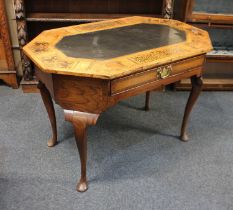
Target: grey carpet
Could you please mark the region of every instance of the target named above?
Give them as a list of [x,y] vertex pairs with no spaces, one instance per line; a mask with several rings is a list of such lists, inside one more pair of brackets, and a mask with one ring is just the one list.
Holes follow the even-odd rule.
[[182,116],[188,93],[180,92],[152,93],[152,111],[146,112],[140,110],[144,103],[144,95],[138,96],[122,102],[110,109],[101,116],[96,126],[89,128],[88,139],[88,168],[89,190],[85,193],[76,193],[75,188],[80,172],[79,158],[74,139],[72,125],[64,121],[62,109],[56,106],[59,140],[59,144],[53,148],[47,148],[46,142],[51,133],[49,122],[39,94],[23,94],[21,90],[13,90],[4,86],[0,86],[0,210],[45,210],[49,209],[64,210],[80,209],[93,210],[129,210],[147,209],[186,210],[233,210],[233,92],[204,92],[201,96],[193,111],[189,126],[190,142],[182,143],[177,138],[179,132]]

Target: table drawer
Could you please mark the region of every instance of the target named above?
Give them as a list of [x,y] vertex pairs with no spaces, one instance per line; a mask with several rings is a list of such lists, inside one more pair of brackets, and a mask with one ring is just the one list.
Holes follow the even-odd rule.
[[138,73],[120,78],[112,80],[111,83],[111,94],[115,94],[130,89],[158,80],[165,79],[175,75],[180,74],[184,72],[189,71],[192,69],[203,65],[205,59],[204,55],[184,60],[166,65],[161,66]]

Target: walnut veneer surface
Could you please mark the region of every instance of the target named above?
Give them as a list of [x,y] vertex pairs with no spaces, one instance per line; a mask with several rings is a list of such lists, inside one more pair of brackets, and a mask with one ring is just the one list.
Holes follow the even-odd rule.
[[191,78],[192,88],[185,110],[180,135],[181,140],[188,141],[188,136],[186,132],[188,119],[193,106],[201,91],[202,85],[201,75],[206,53],[212,49],[212,46],[207,32],[177,21],[154,18],[142,17],[131,17],[94,23],[49,30],[42,33],[28,44],[24,47],[24,51],[32,60],[38,68],[36,70],[36,76],[39,82],[38,88],[39,88],[50,120],[53,134],[48,142],[48,146],[54,146],[57,142],[57,132],[55,112],[52,99],[64,109],[65,119],[73,124],[75,132],[75,137],[80,156],[81,168],[81,177],[77,185],[77,190],[82,192],[88,189],[86,171],[87,149],[87,127],[96,124],[100,114],[123,99],[146,92],[145,110],[149,110],[150,91],[165,85],[176,82],[182,79]]
[[[194,56],[198,54],[203,54],[211,50],[212,46],[207,32],[184,23],[178,21],[165,19],[142,17],[128,17],[130,18],[125,18],[99,22],[61,28],[49,30],[43,32],[23,48],[26,55],[44,72],[87,77],[102,78],[110,79],[133,73],[134,72],[138,72],[151,67],[169,62],[176,61],[188,57]],[[170,32],[175,36],[179,36],[173,31],[181,31],[186,34],[186,40],[181,42],[170,44],[156,48],[151,49],[151,47],[145,48],[142,51],[123,55],[118,52],[118,57],[100,60],[87,58],[73,57],[68,56],[61,51],[57,46],[64,37],[71,36],[79,34],[83,36],[85,34],[105,30],[114,29],[121,27],[137,25],[135,24],[151,24],[168,26],[170,30],[167,29],[167,33],[164,35],[166,39],[171,39]],[[117,45],[122,43],[117,38],[112,41],[112,45]],[[154,33],[155,37],[157,33],[161,33],[161,29]],[[134,41],[135,45],[138,45],[137,40]],[[135,30],[135,34],[140,33]],[[75,50],[79,50],[78,45]],[[135,50],[138,47],[134,47]],[[148,37],[152,38],[153,36]]]

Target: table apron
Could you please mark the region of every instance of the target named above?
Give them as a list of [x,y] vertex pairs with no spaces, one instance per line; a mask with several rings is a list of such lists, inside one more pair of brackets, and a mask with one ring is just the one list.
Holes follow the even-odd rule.
[[181,73],[181,74],[174,75],[165,79],[161,80],[150,81],[150,82],[140,85],[136,86],[126,90],[113,94],[110,97],[109,104],[115,104],[119,101],[125,99],[129,97],[138,95],[148,91],[155,90],[160,87],[164,85],[166,85],[177,82],[178,81],[182,78],[182,79],[186,79],[191,77],[195,75],[197,76],[201,76],[202,74],[202,66],[186,71],[185,74]]

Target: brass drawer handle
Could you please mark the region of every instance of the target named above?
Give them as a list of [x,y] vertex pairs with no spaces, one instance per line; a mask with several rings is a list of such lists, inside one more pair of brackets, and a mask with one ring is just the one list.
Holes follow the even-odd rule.
[[170,76],[172,72],[172,67],[173,66],[169,65],[164,67],[159,67],[157,71],[157,72],[159,79],[164,79]]

